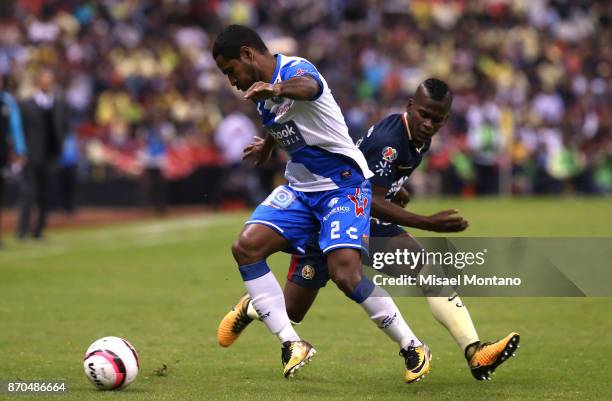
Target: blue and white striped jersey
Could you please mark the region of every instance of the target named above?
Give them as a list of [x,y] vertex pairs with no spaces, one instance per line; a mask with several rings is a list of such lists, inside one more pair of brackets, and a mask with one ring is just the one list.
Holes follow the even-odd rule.
[[286,166],[285,176],[291,187],[298,191],[307,192],[325,191],[349,186],[356,187],[366,179],[372,176],[364,156],[354,144],[350,136],[342,114],[325,80],[311,63],[303,58],[287,56],[276,54],[277,65],[271,83],[278,83],[294,77],[307,75],[315,79],[319,86],[319,91],[313,100],[302,101],[279,97],[257,101],[257,109],[267,130],[289,154],[291,159]]

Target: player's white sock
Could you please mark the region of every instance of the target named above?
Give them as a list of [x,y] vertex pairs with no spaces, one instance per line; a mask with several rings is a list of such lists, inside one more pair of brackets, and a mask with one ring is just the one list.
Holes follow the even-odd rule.
[[252,300],[252,304],[258,315],[272,333],[277,335],[282,342],[289,341],[297,341],[300,339],[290,323],[286,310],[283,292],[277,280],[270,270],[265,260],[239,267],[245,286]]
[[394,341],[399,344],[403,350],[414,341],[413,346],[419,346],[423,344],[415,335],[405,321],[401,313],[388,293],[382,288],[377,286],[369,297],[360,304],[374,323]]
[[468,311],[459,297],[426,297],[428,303],[432,313],[437,320],[446,328],[458,344],[462,351],[469,345],[480,340]]
[[286,342],[287,341],[298,341],[301,339],[300,338],[290,322],[277,334],[277,335],[281,342],[282,343]]
[[[255,308],[254,308],[252,300],[248,302],[247,311],[247,316],[254,320],[261,320]],[[296,326],[301,324],[301,322],[296,322],[290,319],[290,324],[291,322],[292,326]]]

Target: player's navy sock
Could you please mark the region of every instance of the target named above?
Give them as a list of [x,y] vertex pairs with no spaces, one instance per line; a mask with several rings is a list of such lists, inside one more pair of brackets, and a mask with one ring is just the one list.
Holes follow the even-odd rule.
[[265,260],[263,260],[255,263],[239,267],[245,286],[252,300],[253,305],[261,319],[273,334],[277,334],[283,344],[286,341],[297,341],[300,339],[291,324],[287,315],[283,292],[277,280],[270,270]]
[[360,304],[371,295],[375,287],[375,285],[370,279],[363,275],[362,275],[360,281],[357,286],[354,290],[350,297],[351,299]]
[[415,335],[405,321],[401,313],[388,293],[380,287],[375,286],[374,290],[369,297],[360,304],[373,322],[394,341],[400,345],[400,348],[404,349],[414,341],[413,345],[416,346],[422,345],[422,343]]

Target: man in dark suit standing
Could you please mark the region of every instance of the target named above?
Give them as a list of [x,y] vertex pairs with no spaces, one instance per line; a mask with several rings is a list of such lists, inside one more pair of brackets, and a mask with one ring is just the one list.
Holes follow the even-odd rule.
[[[17,231],[17,238],[24,239],[29,233],[35,238],[42,238],[49,209],[49,188],[61,149],[62,144],[68,130],[68,118],[67,107],[59,93],[55,91],[55,75],[51,69],[43,69],[38,74],[36,84],[37,88],[33,96],[22,102],[20,106],[22,112],[27,150],[27,163],[22,172],[20,183],[19,220]],[[30,227],[30,211],[35,204],[38,208],[38,214],[34,226]]]

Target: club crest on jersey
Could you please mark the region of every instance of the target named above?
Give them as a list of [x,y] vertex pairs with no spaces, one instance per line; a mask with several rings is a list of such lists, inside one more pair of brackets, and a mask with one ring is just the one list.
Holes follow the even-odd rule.
[[306,265],[302,268],[301,275],[302,277],[307,280],[311,280],[314,278],[315,274],[315,270],[312,266],[308,265]]
[[383,149],[382,154],[384,160],[390,162],[391,162],[397,159],[397,150],[392,147],[388,146]]
[[365,217],[365,210],[368,204],[368,198],[363,196],[361,192],[361,188],[356,188],[355,195],[348,195],[349,200],[355,205],[355,213],[356,217],[363,216]]

